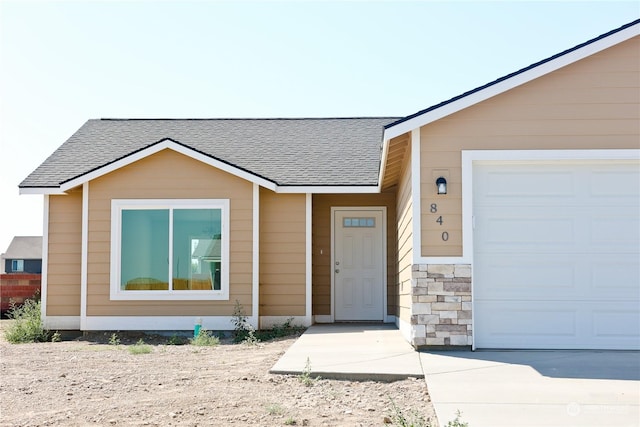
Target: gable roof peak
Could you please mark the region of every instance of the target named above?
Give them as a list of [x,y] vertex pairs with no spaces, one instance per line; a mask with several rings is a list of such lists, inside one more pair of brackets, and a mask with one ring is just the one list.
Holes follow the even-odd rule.
[[484,85],[480,86],[391,123],[385,125],[385,139],[389,139],[448,115],[522,84],[591,55],[636,36],[640,35],[640,19],[636,19],[617,28],[516,71],[501,77]]

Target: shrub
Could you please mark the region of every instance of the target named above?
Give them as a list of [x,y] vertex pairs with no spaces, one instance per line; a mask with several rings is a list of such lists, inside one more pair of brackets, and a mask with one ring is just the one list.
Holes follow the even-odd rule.
[[4,332],[5,338],[8,342],[15,343],[44,342],[49,341],[51,335],[49,331],[44,329],[41,318],[41,303],[27,298],[22,305],[18,306],[13,305],[8,314],[9,318],[14,319],[14,321]]
[[190,340],[192,345],[199,346],[216,346],[220,344],[220,339],[207,330],[201,329],[197,337],[195,337]]
[[249,323],[246,315],[242,306],[238,300],[236,300],[235,303],[232,322],[234,325],[234,342],[242,342],[246,339],[249,334],[253,329]]
[[109,345],[117,346],[121,343],[120,339],[116,333],[112,333],[109,339]]
[[394,400],[390,397],[391,404],[393,412],[390,417],[391,420],[394,426],[405,427],[430,427],[431,424],[427,421],[424,418],[421,414],[414,410],[409,412],[405,411],[398,407]]

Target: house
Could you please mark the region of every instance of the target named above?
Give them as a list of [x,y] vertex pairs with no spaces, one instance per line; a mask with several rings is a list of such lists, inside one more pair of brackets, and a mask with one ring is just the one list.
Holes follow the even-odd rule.
[[15,236],[12,240],[9,246],[3,256],[3,264],[4,272],[8,274],[17,273],[40,274],[42,269],[42,236]]
[[3,271],[0,275],[0,312],[4,312],[10,309],[12,304],[19,305],[27,298],[31,298],[39,292],[41,288],[41,279],[43,238],[40,236],[15,236],[4,254],[0,257]]
[[640,225],[640,19],[433,107],[403,118],[135,120],[117,119],[89,120],[19,185],[22,194],[44,194],[43,315],[47,328],[93,330],[190,330],[198,316],[207,329],[230,329],[235,304],[240,303],[253,326],[264,327],[291,317],[303,324],[358,321],[395,323],[414,347],[640,349]]

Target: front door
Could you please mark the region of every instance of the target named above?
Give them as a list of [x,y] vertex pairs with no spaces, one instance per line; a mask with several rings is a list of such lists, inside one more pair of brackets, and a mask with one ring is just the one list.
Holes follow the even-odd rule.
[[384,284],[385,262],[383,249],[384,239],[383,208],[357,210],[351,209],[337,209],[333,210],[334,232],[334,250],[333,271],[335,288],[334,297],[334,313],[336,321],[384,321]]

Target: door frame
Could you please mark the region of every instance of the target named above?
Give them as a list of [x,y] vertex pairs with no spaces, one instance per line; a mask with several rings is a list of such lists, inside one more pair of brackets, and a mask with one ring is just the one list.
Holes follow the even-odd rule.
[[383,308],[383,323],[388,323],[387,296],[388,287],[387,280],[388,261],[387,254],[387,206],[331,206],[331,260],[330,268],[331,288],[330,290],[331,304],[330,324],[335,322],[335,274],[334,270],[335,262],[335,213],[338,211],[382,211],[382,249],[383,267],[382,276],[383,296],[382,300]]

